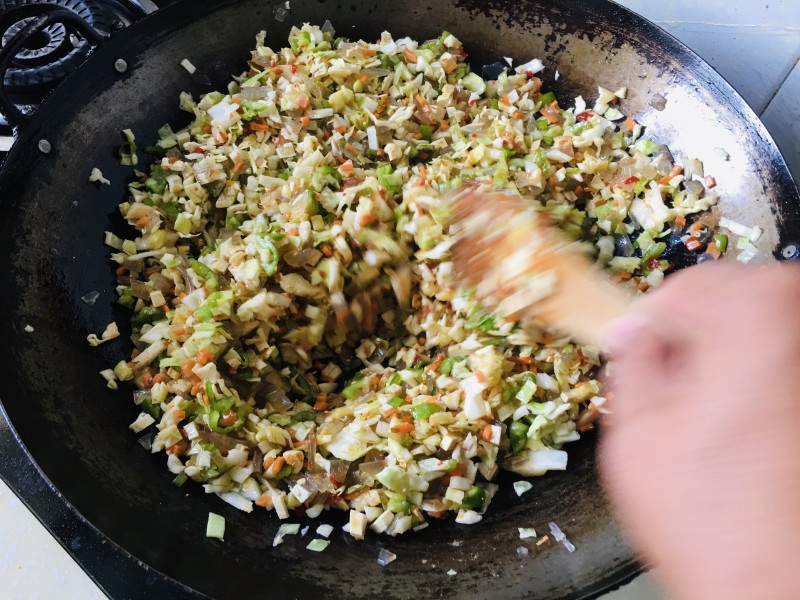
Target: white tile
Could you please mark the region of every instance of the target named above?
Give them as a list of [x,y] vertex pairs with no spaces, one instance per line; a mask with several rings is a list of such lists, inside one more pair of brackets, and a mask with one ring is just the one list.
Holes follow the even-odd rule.
[[748,0],[690,2],[656,2],[641,0],[620,0],[622,4],[660,25],[695,51],[717,70],[739,92],[758,114],[762,112],[789,72],[800,53],[800,13],[795,0],[752,2]]
[[793,174],[796,183],[800,183],[800,61],[798,61],[790,75],[772,100],[762,116],[762,120],[767,127],[777,143]]
[[800,51],[800,29],[793,32],[778,28],[749,28],[742,26],[721,26],[698,23],[677,23],[669,26],[669,31],[695,51],[722,75],[743,97],[758,114],[762,113],[770,99],[789,73]]
[[688,2],[684,0],[657,2],[650,0],[615,0],[619,3],[641,14],[651,20],[666,23],[705,23],[711,25],[740,25],[753,26],[800,27],[800,13],[796,0],[705,0],[701,2]]
[[0,553],[0,578],[3,590],[0,594],[5,600],[50,600],[54,597],[69,598],[79,598],[83,600],[104,600],[105,596],[98,588],[4,483],[0,479],[0,527],[3,549]]

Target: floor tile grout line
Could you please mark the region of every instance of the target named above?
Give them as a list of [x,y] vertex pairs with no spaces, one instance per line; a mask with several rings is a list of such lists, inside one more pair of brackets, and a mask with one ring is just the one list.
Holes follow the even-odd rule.
[[794,72],[796,70],[800,70],[800,56],[788,71],[776,88],[770,96],[763,110],[758,113],[760,119],[767,111],[787,81]]

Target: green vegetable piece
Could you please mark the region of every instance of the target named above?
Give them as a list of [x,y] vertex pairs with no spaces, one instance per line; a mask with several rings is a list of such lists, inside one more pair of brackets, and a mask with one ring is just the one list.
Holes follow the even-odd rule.
[[292,421],[297,422],[305,422],[312,421],[316,422],[317,413],[313,411],[303,411],[292,416]]
[[439,368],[439,373],[447,376],[451,375],[454,365],[467,359],[467,356],[452,356],[444,359],[441,364]]
[[548,120],[544,118],[541,118],[536,121],[537,130],[543,132],[547,131],[549,128],[550,124]]
[[145,182],[146,187],[154,194],[163,194],[166,189],[167,183],[167,173],[158,164],[152,168],[150,177]]
[[293,419],[288,415],[277,413],[272,414],[268,415],[267,419],[271,422],[277,425],[284,427],[290,425]]
[[144,306],[139,312],[135,313],[131,319],[132,330],[137,334],[145,324],[152,324],[159,321],[167,320],[167,315],[161,310],[157,308]]
[[484,93],[486,89],[486,83],[482,78],[475,73],[467,73],[462,80],[462,85],[469,90],[480,95]]
[[423,139],[430,142],[432,139],[432,127],[429,125],[422,124],[424,125],[420,125],[419,132]]
[[307,549],[311,551],[317,552],[321,552],[325,550],[331,542],[329,540],[319,539],[314,539],[307,545]]
[[515,397],[519,400],[524,403],[528,403],[530,401],[537,390],[537,384],[531,380],[527,380],[517,393]]
[[634,145],[634,148],[644,155],[650,156],[658,150],[659,146],[657,143],[647,138],[643,138]]
[[139,409],[143,412],[158,420],[160,419],[162,414],[162,410],[159,404],[153,403],[151,398],[145,397],[139,405]]
[[728,245],[728,236],[724,234],[719,233],[714,235],[714,243],[719,251],[721,253],[725,253],[727,249]]
[[651,259],[659,257],[667,248],[666,243],[662,242],[651,244],[651,246],[648,249],[643,255],[642,260],[645,263]]
[[393,397],[386,403],[389,405],[393,407],[394,408],[398,408],[406,403],[404,398],[397,397]]
[[180,473],[172,480],[172,484],[176,486],[177,487],[182,487],[186,481],[187,481],[188,477],[184,472]]
[[509,429],[509,436],[511,443],[513,453],[515,454],[521,451],[525,446],[527,442],[527,434],[530,426],[522,421],[513,421]]
[[268,254],[269,258],[262,263],[262,267],[266,275],[269,277],[273,276],[277,271],[280,258],[279,251],[270,237],[262,235],[256,237],[257,245],[266,250]]
[[478,486],[473,486],[466,492],[465,492],[462,504],[465,508],[474,509],[482,507],[485,501],[486,495],[484,489]]
[[551,92],[547,92],[541,96],[540,101],[542,102],[543,106],[552,104],[556,99],[555,93]]
[[216,274],[206,265],[194,259],[189,262],[191,267],[197,275],[205,280],[206,286],[208,289],[212,290],[217,288],[219,284],[219,280]]
[[437,405],[428,403],[423,403],[411,407],[411,412],[415,420],[423,420],[428,418],[432,415],[436,413],[441,412],[442,409]]
[[180,207],[177,203],[171,202],[160,205],[162,209],[170,220],[174,222],[177,220],[178,216],[181,212]]
[[387,510],[397,514],[406,514],[410,513],[410,504],[405,494],[396,492],[386,491],[386,494],[389,499],[387,506]]
[[208,518],[206,533],[206,537],[223,540],[225,529],[225,520],[222,516],[212,512],[210,512]]

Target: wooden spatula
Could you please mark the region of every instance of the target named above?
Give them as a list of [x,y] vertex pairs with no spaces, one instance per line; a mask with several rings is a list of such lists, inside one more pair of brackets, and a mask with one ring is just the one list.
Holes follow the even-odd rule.
[[628,311],[634,298],[611,282],[578,249],[577,245],[564,239],[543,213],[537,212],[523,197],[473,186],[460,188],[451,198],[454,217],[450,230],[454,237],[453,258],[457,277],[475,289],[477,299],[486,307],[513,319],[530,320],[573,334],[578,341],[604,347],[605,333],[609,325]]

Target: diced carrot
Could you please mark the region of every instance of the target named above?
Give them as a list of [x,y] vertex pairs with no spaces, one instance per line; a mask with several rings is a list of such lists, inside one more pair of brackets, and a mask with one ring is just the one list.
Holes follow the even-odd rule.
[[271,508],[273,503],[270,495],[265,493],[261,495],[258,499],[255,500],[255,505],[269,509]]
[[450,471],[450,475],[455,476],[461,476],[464,474],[466,469],[464,464],[462,463],[458,463],[452,471]]
[[262,131],[266,132],[270,130],[270,129],[269,125],[257,122],[252,122],[249,124],[249,128],[253,131]]
[[143,380],[143,384],[147,387],[151,386],[152,385],[153,375],[151,372],[147,371],[144,373]]
[[182,440],[166,448],[166,453],[177,455],[182,454],[186,450],[187,446],[186,441]]
[[295,236],[299,234],[299,230],[295,227],[292,227],[287,230],[287,234],[293,236]]
[[193,396],[198,394],[202,391],[203,385],[202,381],[198,378],[193,385],[190,392]]
[[240,173],[244,168],[246,163],[242,160],[241,160],[234,163],[232,170],[233,173],[236,174]]
[[196,359],[196,364],[202,366],[212,361],[215,357],[214,353],[207,349],[203,349],[197,354]]
[[173,331],[174,335],[179,337],[185,335],[185,328],[180,328]]
[[151,383],[154,385],[160,383],[162,383],[166,380],[166,376],[160,373],[153,376]]
[[310,99],[306,96],[302,96],[298,101],[298,105],[304,110],[308,108],[311,104],[311,103]]
[[268,455],[264,457],[262,465],[264,469],[265,470],[267,470],[271,467],[275,460],[275,456]]
[[524,114],[520,111],[516,111],[513,113],[513,117],[516,119],[520,119],[524,118]]
[[409,433],[413,431],[415,427],[412,423],[408,423],[402,422],[404,423],[399,423],[391,428],[391,432],[396,433]]
[[266,470],[266,474],[273,477],[277,475],[281,470],[285,464],[285,459],[281,456],[275,459],[270,468]]
[[174,417],[179,421],[185,418],[187,413],[183,410],[174,410],[173,413]]
[[121,266],[116,269],[116,275],[119,277],[123,276],[128,270],[128,268],[123,266]]
[[637,124],[637,122],[633,119],[631,117],[627,117],[626,121],[625,122],[625,126],[629,131],[633,131]]
[[715,187],[716,187],[717,183],[714,177],[710,176],[708,176],[704,178],[704,183],[706,187],[706,188],[711,189]]
[[347,127],[345,126],[339,126],[334,130],[337,132],[342,135],[346,133],[347,129]]
[[131,353],[131,357],[134,358],[136,358],[140,353],[140,351],[136,348],[134,348]]
[[342,174],[350,173],[354,170],[354,166],[351,160],[348,160],[342,164],[338,167],[338,169]]
[[480,370],[475,370],[474,373],[476,379],[479,383],[483,383],[487,381],[486,375]]
[[345,148],[354,154],[358,154],[358,150],[350,143],[348,141],[345,145]]
[[370,214],[363,214],[357,218],[357,224],[359,227],[363,227],[373,222],[378,219],[374,215]]
[[301,117],[301,125],[302,127],[306,127],[309,125],[310,121],[309,117],[304,115],[304,116]]
[[492,438],[492,425],[490,424],[486,424],[481,431],[481,434],[482,438],[486,441],[490,441]]
[[681,215],[678,215],[675,220],[674,223],[675,227],[679,228],[683,228],[686,224],[686,220],[685,216]]
[[183,375],[186,376],[190,375],[196,364],[195,359],[185,359],[180,365]]
[[412,63],[416,63],[417,61],[417,57],[415,53],[408,49],[403,50],[403,55],[407,62]]
[[369,57],[374,56],[377,54],[377,50],[368,47],[364,47],[363,49],[363,53],[364,55]]
[[328,257],[332,257],[333,255],[333,251],[330,246],[326,245],[322,245],[321,247],[320,245],[320,250],[324,256]]
[[149,216],[145,215],[136,221],[136,225],[139,226],[143,226],[149,224],[151,220]]
[[398,412],[396,408],[390,408],[388,409],[382,413],[382,417],[385,419],[389,419],[398,414],[399,414],[399,410]]

